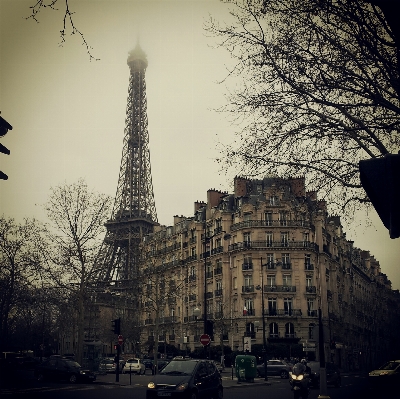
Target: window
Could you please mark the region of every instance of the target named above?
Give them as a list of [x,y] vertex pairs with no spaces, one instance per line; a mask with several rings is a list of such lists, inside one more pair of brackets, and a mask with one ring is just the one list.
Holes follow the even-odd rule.
[[222,290],[222,280],[218,280],[216,283],[216,289],[218,290]]
[[271,196],[269,200],[269,204],[275,206],[273,205],[278,205],[278,197],[276,196]]
[[290,254],[288,253],[282,253],[281,255],[282,259],[282,263],[285,267],[285,265],[290,265]]
[[243,234],[243,239],[245,246],[250,246],[251,241],[251,237],[250,232],[248,232]]
[[273,233],[271,232],[267,232],[266,235],[266,246],[268,247],[272,247],[273,245]]
[[275,298],[268,298],[268,311],[269,315],[276,315],[277,313],[277,299]]
[[304,232],[306,233],[303,233],[303,243],[304,247],[308,247],[309,245],[309,241],[310,241],[309,237],[309,233],[308,232]]
[[289,237],[289,233],[287,232],[281,232],[281,245],[285,247],[289,246],[288,245]]
[[247,315],[254,315],[254,303],[253,299],[249,298],[246,298],[244,302],[244,306],[246,310],[247,308]]
[[288,338],[294,338],[295,336],[294,326],[293,323],[286,323],[285,326],[285,337]]
[[293,311],[293,305],[292,298],[284,298],[284,309],[285,315],[292,315]]
[[268,264],[267,268],[269,266],[273,266],[274,264],[274,254],[272,253],[268,253],[266,254],[267,260],[267,266]]
[[243,220],[246,221],[250,221],[251,219],[252,213],[245,213],[243,217]]
[[306,285],[307,287],[311,287],[313,285],[312,282],[313,279],[312,276],[308,275],[306,277]]
[[278,337],[279,333],[278,332],[278,324],[276,323],[270,323],[269,326],[270,337],[273,338],[274,338]]
[[283,274],[283,286],[290,286],[292,285],[292,281],[291,274]]
[[315,325],[314,323],[310,323],[308,327],[308,339],[314,339],[313,334],[313,332]]
[[276,284],[275,275],[271,274],[270,274],[268,275],[267,276],[267,286],[275,286]]
[[237,277],[233,277],[233,289],[237,289]]
[[315,312],[314,311],[314,299],[312,298],[307,298],[307,306],[308,316],[313,316]]
[[215,248],[219,248],[222,247],[222,240],[221,238],[217,238],[215,242]]
[[244,277],[244,285],[247,287],[252,285],[252,276],[248,275],[247,275],[245,276]]
[[191,255],[192,257],[196,257],[196,247],[192,247],[191,250]]
[[196,274],[196,270],[195,266],[191,266],[189,270],[189,275],[191,276],[195,276]]
[[265,222],[266,226],[272,226],[272,212],[266,212],[265,215]]
[[279,214],[280,225],[283,226],[287,226],[288,224],[288,213],[285,211],[280,211]]

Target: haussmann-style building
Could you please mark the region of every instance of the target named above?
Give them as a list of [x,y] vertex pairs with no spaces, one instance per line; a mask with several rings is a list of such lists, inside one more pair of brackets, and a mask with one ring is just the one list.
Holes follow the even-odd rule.
[[320,308],[324,327],[326,360],[332,361],[345,370],[368,368],[380,364],[399,351],[397,332],[399,328],[400,303],[399,292],[391,290],[391,283],[381,271],[379,263],[368,251],[355,248],[343,231],[339,216],[329,216],[326,202],[318,200],[316,192],[305,192],[305,178],[267,178],[257,180],[235,177],[233,194],[208,189],[206,202],[196,202],[193,217],[175,216],[173,226],[156,226],[153,233],[146,236],[141,245],[142,262],[141,273],[141,346],[144,351],[156,342],[169,344],[188,351],[202,346],[199,338],[204,332],[204,317],[206,317],[208,331],[213,337],[212,345],[227,345],[234,351],[246,351],[256,344],[286,344],[290,351],[291,345],[301,344],[306,355],[311,359],[319,357],[316,329]]

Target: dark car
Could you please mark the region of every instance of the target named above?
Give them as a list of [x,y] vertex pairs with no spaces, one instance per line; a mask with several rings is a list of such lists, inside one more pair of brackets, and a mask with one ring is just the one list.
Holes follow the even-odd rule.
[[46,379],[51,380],[65,380],[71,383],[82,382],[91,382],[96,380],[95,374],[88,370],[83,370],[81,366],[76,362],[72,360],[60,358],[52,358],[36,366],[34,373],[35,377],[38,381],[42,381]]
[[214,363],[208,360],[190,359],[181,359],[179,360],[173,360],[168,364],[164,368],[159,374],[154,376],[148,384],[146,395],[146,399],[155,399],[161,397],[189,399],[202,399],[206,398],[223,399],[223,389],[221,377]]
[[[341,377],[339,368],[333,363],[327,362],[326,365],[326,380],[328,385],[333,385],[336,387],[340,387],[341,383]],[[316,361],[312,361],[307,363],[311,370],[310,380],[311,386],[315,387],[319,387],[320,381],[320,362]]]
[[[279,376],[282,378],[289,378],[289,373],[292,369],[291,365],[290,365],[286,362],[282,360],[268,360],[267,363],[267,376]],[[260,377],[265,377],[265,369],[264,364],[262,364],[257,366],[257,375]]]
[[40,361],[32,357],[26,356],[22,357],[14,357],[11,362],[12,366],[18,369],[33,369],[40,364]]
[[377,369],[370,372],[368,376],[368,380],[370,387],[374,388],[378,387],[387,389],[391,389],[398,386],[400,382],[400,360],[393,360],[387,362],[383,365]]
[[146,369],[150,369],[150,371],[153,367],[153,360],[151,359],[143,359],[142,361],[146,368]]
[[[114,358],[104,358],[100,361],[98,370],[100,371],[98,372],[104,374],[109,373],[115,373],[116,369],[116,363]],[[121,374],[125,363],[123,360],[120,360],[120,366],[119,371]]]

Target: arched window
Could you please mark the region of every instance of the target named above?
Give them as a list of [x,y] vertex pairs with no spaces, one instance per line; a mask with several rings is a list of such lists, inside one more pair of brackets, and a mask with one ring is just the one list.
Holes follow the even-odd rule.
[[278,329],[278,324],[274,322],[269,324],[269,337],[272,338],[277,338],[279,336]]

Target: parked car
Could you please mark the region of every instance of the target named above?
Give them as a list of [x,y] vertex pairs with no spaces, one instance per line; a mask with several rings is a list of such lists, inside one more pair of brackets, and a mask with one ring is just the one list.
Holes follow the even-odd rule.
[[[326,365],[326,376],[327,384],[337,386],[335,387],[340,387],[341,383],[341,377],[339,368],[333,363],[327,362]],[[307,363],[311,370],[311,376],[310,374],[311,384],[312,387],[319,387],[320,381],[320,362],[312,361]]]
[[136,358],[132,358],[127,360],[122,370],[122,373],[135,373],[140,375],[141,374],[145,374],[145,372],[146,368],[144,364],[140,359]]
[[213,361],[208,360],[190,359],[181,359],[179,360],[173,360],[168,364],[164,368],[159,374],[154,376],[148,384],[146,395],[146,399],[155,399],[161,396],[168,397],[172,399],[177,398],[181,399],[202,398],[223,399],[223,389],[221,377]]
[[[104,358],[100,361],[99,366],[99,372],[102,373],[115,373],[116,369],[116,363],[114,358]],[[122,372],[125,361],[121,360],[120,361],[119,371]]]
[[88,370],[83,370],[81,366],[76,362],[72,360],[60,358],[52,358],[35,367],[34,373],[35,377],[38,381],[42,381],[46,379],[51,380],[66,380],[71,383],[82,382],[92,382],[96,380],[96,375],[92,372]]
[[16,357],[12,358],[10,364],[14,367],[18,369],[33,369],[40,364],[39,360],[29,356],[19,356],[21,357]]
[[368,376],[368,380],[370,387],[375,388],[384,388],[390,390],[394,387],[398,387],[400,380],[400,360],[393,360],[387,362],[383,365],[377,369],[370,372]]
[[[286,362],[282,360],[268,360],[267,363],[267,376],[279,376],[282,378],[289,378],[289,372],[292,371],[292,366],[290,365]],[[260,377],[265,377],[265,368],[264,363],[262,364],[257,366],[257,375]]]
[[150,369],[150,371],[153,367],[153,360],[151,359],[143,359],[142,361],[146,368],[146,369]]

